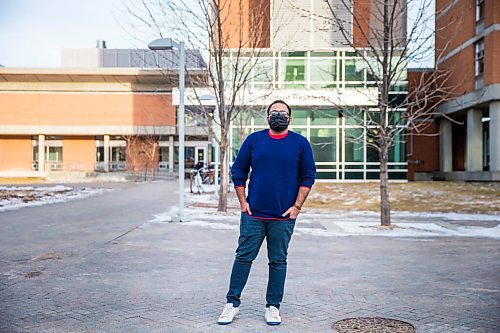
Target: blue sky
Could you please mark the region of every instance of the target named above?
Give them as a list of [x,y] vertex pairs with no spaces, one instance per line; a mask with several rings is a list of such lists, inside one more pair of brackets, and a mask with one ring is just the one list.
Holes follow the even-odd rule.
[[[157,37],[147,33],[143,33],[132,28],[129,17],[123,5],[123,0],[0,0],[0,64],[7,67],[60,67],[60,60],[61,48],[94,48],[97,40],[106,40],[108,48],[147,48],[147,43]],[[426,67],[432,66],[432,60],[420,65]]]
[[97,40],[106,40],[108,48],[129,48],[146,46],[128,33],[131,29],[126,14],[121,5],[121,0],[0,0],[0,64],[10,67],[60,67],[60,54],[62,48],[94,48]]

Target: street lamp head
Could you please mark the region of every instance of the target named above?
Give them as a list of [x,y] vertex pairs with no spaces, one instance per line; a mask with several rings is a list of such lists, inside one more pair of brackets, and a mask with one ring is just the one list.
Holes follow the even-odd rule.
[[180,48],[180,44],[174,40],[170,38],[161,38],[163,39],[159,39],[155,40],[148,45],[149,49],[154,50],[170,50],[174,48]]

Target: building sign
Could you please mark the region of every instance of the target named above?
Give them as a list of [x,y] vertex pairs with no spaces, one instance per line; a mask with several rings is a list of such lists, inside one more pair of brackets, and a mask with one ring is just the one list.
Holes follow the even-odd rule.
[[[328,89],[314,90],[300,89],[266,90],[255,90],[251,92],[245,91],[240,94],[236,99],[236,105],[255,106],[264,106],[269,104],[275,100],[283,100],[291,105],[298,106],[377,106],[377,96],[378,92],[377,88],[361,88],[357,89]],[[185,105],[204,105],[206,106],[215,105],[215,98],[210,98],[214,93],[208,88],[199,88],[196,92],[192,89],[186,89],[185,94]],[[172,95],[174,105],[179,105],[179,93],[178,89],[173,89]]]

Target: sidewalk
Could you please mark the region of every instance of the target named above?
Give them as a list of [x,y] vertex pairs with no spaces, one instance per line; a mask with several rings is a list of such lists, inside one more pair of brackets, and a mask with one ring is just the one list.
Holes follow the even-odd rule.
[[[146,184],[104,184],[100,187],[115,189],[85,199],[0,213],[0,332],[305,332],[333,332],[330,327],[334,321],[345,318],[363,316],[382,316],[411,322],[421,333],[444,332],[500,332],[499,300],[500,242],[497,238],[432,236],[392,237],[321,235],[332,223],[311,216],[299,217],[289,250],[288,275],[282,311],[283,324],[277,327],[267,327],[263,318],[267,277],[267,262],[265,245],[254,263],[247,286],[243,292],[241,310],[234,323],[226,327],[216,325],[216,321],[223,305],[238,235],[236,211],[225,217],[188,210],[197,215],[193,221],[180,224],[162,222],[163,212],[177,201],[176,182],[155,182]],[[486,220],[485,227],[494,228],[498,223]],[[470,221],[464,226],[477,226],[479,221]],[[311,229],[319,232],[304,232],[300,229]]]

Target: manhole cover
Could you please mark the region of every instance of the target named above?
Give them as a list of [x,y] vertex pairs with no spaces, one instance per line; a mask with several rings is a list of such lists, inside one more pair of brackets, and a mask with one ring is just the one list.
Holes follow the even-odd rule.
[[377,317],[360,317],[356,318],[351,318],[340,320],[334,323],[331,327],[338,333],[415,333],[416,331],[414,326],[408,323],[399,320]]

